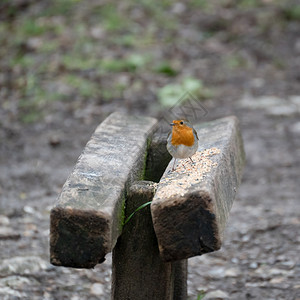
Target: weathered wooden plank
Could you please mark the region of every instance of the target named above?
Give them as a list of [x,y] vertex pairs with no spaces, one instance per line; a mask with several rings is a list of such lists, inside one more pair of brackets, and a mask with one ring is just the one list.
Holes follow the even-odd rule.
[[50,259],[52,264],[57,265],[80,268],[90,268],[104,260],[104,256],[112,250],[122,229],[123,214],[126,190],[132,182],[142,178],[144,173],[148,140],[152,133],[157,122],[155,119],[146,117],[135,117],[117,112],[112,114],[98,127],[82,153],[72,173],[64,185],[55,207],[51,210],[50,243]]
[[195,126],[199,137],[199,145],[198,152],[193,156],[194,164],[188,160],[184,160],[184,166],[179,161],[175,171],[171,172],[172,159],[160,182],[151,206],[151,210],[154,227],[158,241],[161,256],[166,261],[178,260],[218,250],[221,246],[224,230],[237,188],[240,184],[245,158],[242,141],[238,126],[238,120],[234,117],[228,117]]

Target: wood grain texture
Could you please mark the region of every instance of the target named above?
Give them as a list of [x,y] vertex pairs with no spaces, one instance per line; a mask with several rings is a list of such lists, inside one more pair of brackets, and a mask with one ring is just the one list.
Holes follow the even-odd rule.
[[50,227],[50,260],[52,264],[57,265],[80,268],[92,268],[98,263],[103,261],[106,254],[112,250],[122,229],[126,191],[133,181],[143,178],[149,141],[156,124],[156,119],[145,117],[135,117],[117,112],[110,115],[96,130],[79,158],[73,171],[64,185],[55,207],[51,210]]
[[237,119],[233,117],[228,117],[195,126],[199,137],[199,147],[194,159],[195,163],[190,165],[185,161],[185,167],[177,166],[176,170],[171,173],[172,159],[161,180],[151,206],[151,210],[155,232],[157,237],[161,256],[165,261],[174,261],[218,250],[221,246],[224,231],[237,189],[241,181],[242,171],[245,161],[245,156]]

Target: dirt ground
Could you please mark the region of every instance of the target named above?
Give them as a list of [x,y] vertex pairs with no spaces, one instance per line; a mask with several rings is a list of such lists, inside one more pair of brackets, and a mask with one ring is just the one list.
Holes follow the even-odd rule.
[[[111,266],[111,257],[91,271],[50,266],[49,261],[49,213],[68,175],[89,138],[98,124],[112,112],[119,110],[158,117],[169,109],[158,95],[162,87],[175,83],[180,84],[187,77],[202,80],[201,92],[197,96],[209,113],[198,122],[207,121],[229,115],[236,115],[240,121],[247,159],[242,183],[232,209],[221,251],[189,259],[188,299],[300,299],[300,201],[299,175],[300,165],[300,7],[296,1],[239,1],[222,1],[162,2],[153,6],[146,2],[123,1],[112,6],[107,2],[90,1],[89,6],[79,1],[40,1],[6,1],[0,4],[0,280],[0,299],[109,299]],[[97,60],[109,59],[98,66]]]

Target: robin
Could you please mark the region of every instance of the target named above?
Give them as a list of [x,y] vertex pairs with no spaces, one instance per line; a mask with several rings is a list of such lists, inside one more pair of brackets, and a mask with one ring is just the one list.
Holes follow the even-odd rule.
[[167,148],[169,152],[174,158],[174,162],[172,170],[174,172],[175,168],[176,159],[190,158],[192,162],[194,161],[190,157],[194,155],[198,148],[198,138],[197,133],[189,121],[183,119],[179,120],[174,120],[170,125],[172,126],[172,130],[168,136],[167,141]]

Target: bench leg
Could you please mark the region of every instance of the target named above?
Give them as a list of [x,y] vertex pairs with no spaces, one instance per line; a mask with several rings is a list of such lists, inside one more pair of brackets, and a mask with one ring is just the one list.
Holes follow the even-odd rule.
[[[121,235],[118,240],[113,252],[112,281],[112,300],[139,300],[141,299],[182,300],[186,299],[186,261],[180,261],[173,263],[166,263],[161,260],[159,253],[157,241],[152,222],[149,205],[136,213],[124,227]],[[126,204],[126,210],[125,217],[131,214],[138,207],[143,204],[152,200],[155,188],[155,183],[148,181],[142,181],[132,185],[130,189]]]
[[183,260],[180,260],[172,263],[174,271],[174,291],[173,300],[183,300],[187,299],[187,259]]

